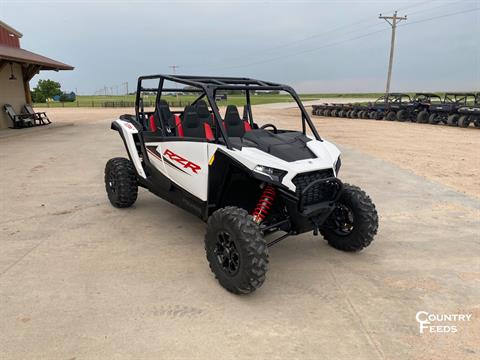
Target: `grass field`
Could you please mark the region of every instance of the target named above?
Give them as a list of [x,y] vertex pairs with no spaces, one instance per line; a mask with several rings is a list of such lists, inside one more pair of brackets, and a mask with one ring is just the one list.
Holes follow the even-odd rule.
[[[33,107],[132,107],[135,101],[135,95],[113,96],[85,96],[79,95],[76,101],[63,103],[59,102],[39,103],[35,103]],[[342,94],[333,93],[329,94],[300,94],[301,100],[313,100],[325,98],[340,98],[344,97],[349,98],[370,98],[380,96],[381,94],[370,93],[352,94]],[[252,105],[294,101],[289,94],[281,94],[273,95],[269,94],[267,95],[255,95],[251,97]],[[194,95],[184,95],[176,97],[172,95],[161,96],[173,106],[185,106],[191,103],[197,97]],[[245,105],[245,97],[241,95],[228,95],[228,101],[218,101],[219,105],[233,104],[238,106]],[[154,96],[144,96],[144,104],[153,103],[155,99]]]

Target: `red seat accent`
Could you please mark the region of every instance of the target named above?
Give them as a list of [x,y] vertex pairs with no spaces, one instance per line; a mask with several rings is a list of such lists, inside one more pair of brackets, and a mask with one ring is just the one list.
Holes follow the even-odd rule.
[[149,118],[149,127],[151,132],[156,132],[157,130],[157,126],[156,128],[154,117],[152,114]]
[[214,140],[214,138],[213,133],[209,124],[205,122],[204,125],[205,136],[208,141]]
[[182,124],[179,115],[174,115],[175,119],[175,123],[177,130],[177,136],[180,137],[184,137],[184,134]]
[[250,125],[248,121],[246,120],[244,120],[244,128],[246,132],[248,132],[252,130]]

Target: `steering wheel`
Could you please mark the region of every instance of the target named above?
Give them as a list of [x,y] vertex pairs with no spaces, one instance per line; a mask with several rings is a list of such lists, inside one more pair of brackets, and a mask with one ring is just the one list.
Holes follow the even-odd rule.
[[266,124],[262,126],[261,125],[261,129],[265,129],[269,127],[271,127],[273,130],[274,134],[277,134],[278,131],[276,126],[272,124]]

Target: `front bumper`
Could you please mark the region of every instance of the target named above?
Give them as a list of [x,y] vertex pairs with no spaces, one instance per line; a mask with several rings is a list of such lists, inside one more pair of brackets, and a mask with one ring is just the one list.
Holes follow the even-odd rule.
[[[319,179],[312,182],[302,190],[298,196],[288,191],[279,188],[279,194],[285,205],[291,225],[291,231],[298,234],[310,231],[323,224],[333,210],[343,191],[343,184],[336,176],[323,179]],[[316,203],[306,202],[309,192],[315,187],[325,187],[324,196]]]

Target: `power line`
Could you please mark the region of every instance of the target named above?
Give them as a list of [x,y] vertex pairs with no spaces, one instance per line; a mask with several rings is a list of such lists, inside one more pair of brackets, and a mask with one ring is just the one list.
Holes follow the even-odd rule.
[[442,18],[448,17],[460,14],[478,11],[480,10],[480,8],[472,8],[474,9],[469,9],[452,13],[448,14],[441,15],[428,18],[415,21],[404,24],[398,26],[404,26],[416,24],[425,22],[437,19]]
[[[318,51],[325,48],[338,45],[343,43],[348,42],[370,36],[378,33],[386,31],[386,29],[379,29],[381,30],[374,31],[364,34],[343,40],[327,44],[317,47],[300,51],[294,53],[262,60],[257,61],[244,64],[225,67],[216,67],[219,69],[233,69],[253,66],[270,62],[284,59],[297,56],[304,54]],[[400,27],[429,21],[441,18],[443,18],[480,10],[480,8],[475,8],[447,14],[432,17],[425,19],[415,21],[404,24],[398,25]]]
[[[313,39],[321,37],[340,30],[346,29],[359,24],[372,21],[370,16],[361,20],[348,24],[343,25],[320,33],[314,34],[304,38],[302,38],[261,50],[260,53],[269,53],[274,52],[279,49],[288,48]],[[428,0],[418,3],[414,4],[398,9],[403,10],[420,6],[433,2],[435,0]],[[344,35],[376,27],[379,25],[377,24],[373,24],[366,27],[355,29],[343,34]],[[188,66],[186,67],[190,68],[214,68],[218,69],[218,66],[211,65],[211,66],[192,67]],[[238,60],[238,56],[223,59],[224,62],[227,62],[231,60]],[[255,52],[259,54],[259,51]]]

